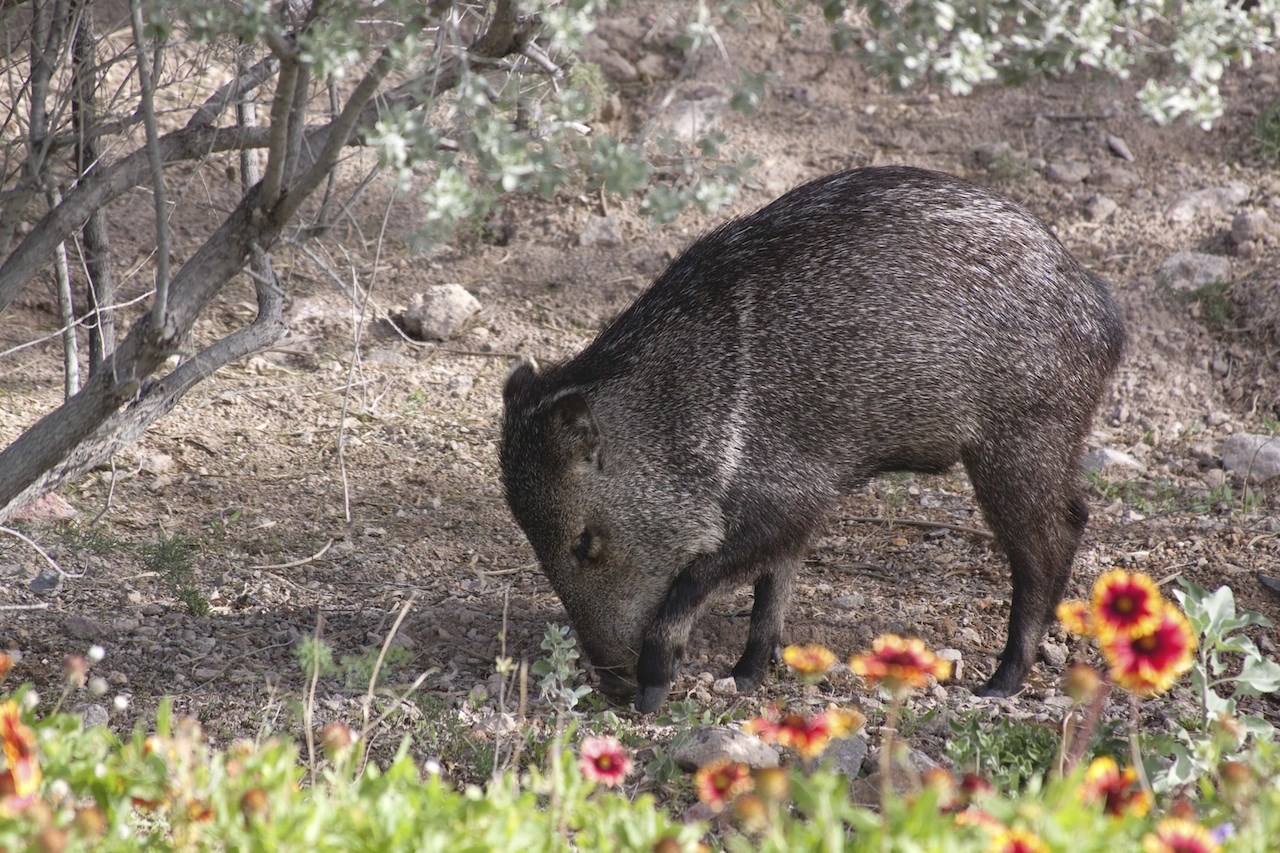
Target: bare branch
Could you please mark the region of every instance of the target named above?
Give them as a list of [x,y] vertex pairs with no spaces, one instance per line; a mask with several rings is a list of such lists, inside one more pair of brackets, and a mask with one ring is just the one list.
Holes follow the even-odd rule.
[[[81,232],[81,256],[86,277],[86,288],[90,313],[89,340],[89,372],[93,373],[115,345],[115,324],[113,312],[105,308],[115,299],[115,286],[111,251],[105,211],[99,208],[91,213]],[[76,138],[75,154],[77,174],[82,177],[98,165],[101,155],[97,141],[99,126],[97,111],[98,78],[95,72],[97,45],[92,31],[93,19],[92,4],[86,1],[82,5],[81,20],[74,37],[72,74],[74,94],[72,105],[73,132]]]
[[267,161],[261,196],[263,212],[270,212],[279,201],[284,178],[288,149],[289,124],[299,69],[297,61],[283,60],[272,105],[269,125],[270,131]]
[[152,308],[152,325],[162,339],[177,338],[169,326],[167,314],[170,272],[169,267],[170,256],[167,200],[164,180],[163,163],[155,117],[154,100],[154,83],[146,55],[141,0],[130,0],[131,23],[137,56],[137,71],[139,79],[141,108],[146,137],[146,149],[152,177],[156,223],[156,296]]

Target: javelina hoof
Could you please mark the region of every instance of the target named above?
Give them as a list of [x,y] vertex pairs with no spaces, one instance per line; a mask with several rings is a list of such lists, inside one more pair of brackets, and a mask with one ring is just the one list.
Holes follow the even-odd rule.
[[651,685],[640,688],[636,694],[635,705],[636,710],[641,713],[650,713],[657,710],[667,699],[669,691],[669,685]]
[[756,655],[750,647],[733,669],[731,674],[734,679],[736,688],[739,693],[751,692],[763,683],[768,673],[768,669],[771,662],[775,665],[782,665],[782,647],[780,643],[773,645],[770,653],[763,656]]
[[975,692],[975,696],[990,698],[1006,698],[1014,695],[1021,691],[1022,684],[1029,667],[1018,667],[1008,663],[1011,659],[1007,651],[1000,655],[1001,664],[988,682],[981,688]]

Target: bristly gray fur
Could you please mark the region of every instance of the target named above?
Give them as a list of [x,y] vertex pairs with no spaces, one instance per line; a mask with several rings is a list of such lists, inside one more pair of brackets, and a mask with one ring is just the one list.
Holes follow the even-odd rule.
[[951,176],[905,167],[856,169],[816,180],[701,238],[577,357],[555,366],[517,366],[506,384],[500,464],[508,501],[609,690],[638,684],[642,710],[661,702],[701,603],[723,588],[754,582],[756,601],[746,651],[733,672],[743,688],[759,682],[780,639],[787,596],[804,548],[836,496],[887,470],[937,472],[964,461],[983,513],[1012,564],[1014,591],[1008,646],[986,692],[1006,694],[1018,689],[1067,580],[1087,512],[1076,481],[1083,439],[1124,346],[1122,319],[1103,282],[1083,268],[1033,215],[1003,198]]

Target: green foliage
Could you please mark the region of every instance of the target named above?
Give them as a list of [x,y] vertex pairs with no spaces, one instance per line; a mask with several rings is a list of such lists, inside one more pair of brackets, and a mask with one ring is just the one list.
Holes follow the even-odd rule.
[[1187,301],[1197,303],[1200,307],[1200,315],[1207,328],[1213,331],[1221,331],[1230,327],[1233,316],[1233,304],[1231,298],[1231,286],[1229,282],[1215,281],[1200,286],[1186,295]]
[[144,546],[143,555],[149,569],[159,574],[168,584],[177,598],[185,604],[189,613],[194,616],[206,615],[210,609],[209,603],[197,585],[194,563],[194,550],[191,545],[178,535],[169,536],[163,531],[159,531],[155,545]]
[[539,689],[541,697],[559,710],[567,712],[574,710],[581,699],[591,692],[591,687],[580,683],[584,674],[578,664],[580,656],[575,640],[569,636],[570,627],[553,624],[548,624],[539,648],[547,652],[547,656],[536,661],[531,668],[531,673],[539,678]]
[[1173,762],[1153,761],[1149,772],[1156,787],[1173,788],[1201,780],[1225,758],[1239,757],[1249,742],[1274,742],[1275,728],[1261,717],[1239,713],[1239,698],[1274,693],[1280,689],[1280,665],[1264,656],[1252,639],[1242,632],[1249,627],[1270,627],[1272,623],[1263,616],[1249,611],[1237,612],[1233,591],[1226,585],[1211,593],[1184,579],[1179,580],[1181,589],[1173,591],[1199,638],[1198,659],[1190,674],[1192,689],[1199,703],[1200,719],[1177,728],[1174,735],[1154,738],[1155,751]]
[[1060,738],[1057,731],[1042,725],[1003,716],[993,719],[990,715],[974,711],[951,721],[952,734],[946,745],[947,755],[957,766],[980,774],[1005,794],[1013,794],[1024,789],[1034,780],[1043,780],[1054,768],[1060,745]]
[[1264,158],[1276,162],[1280,162],[1280,101],[1273,101],[1262,110],[1258,117],[1254,131],[1260,153]]
[[[994,790],[961,796],[954,779],[926,776],[917,792],[901,795],[882,789],[876,810],[854,802],[845,776],[800,764],[733,803],[714,827],[681,821],[646,792],[604,789],[586,777],[568,743],[576,729],[621,730],[624,721],[610,712],[568,725],[552,738],[529,737],[527,768],[495,777],[483,786],[449,784],[439,772],[456,761],[491,772],[494,750],[441,703],[424,704],[423,731],[382,765],[365,764],[361,744],[330,741],[310,783],[297,745],[278,736],[214,749],[193,719],[174,720],[167,701],[156,712],[155,734],[120,739],[103,728],[85,730],[79,717],[55,713],[30,721],[35,695],[21,687],[9,704],[1,701],[4,773],[18,760],[37,761],[42,778],[32,800],[18,801],[0,792],[0,849],[131,850],[496,850],[691,850],[701,842],[733,851],[926,850],[965,853],[1005,848],[1010,830],[1028,833],[1052,850],[1097,853],[1142,849],[1172,808],[1171,794],[1185,796],[1178,809],[1219,834],[1225,851],[1264,851],[1280,831],[1280,749],[1266,724],[1238,714],[1237,698],[1280,690],[1280,671],[1242,631],[1269,625],[1259,615],[1238,611],[1229,588],[1210,593],[1186,583],[1177,595],[1201,639],[1201,658],[1192,684],[1203,697],[1202,719],[1187,723],[1177,744],[1188,756],[1165,752],[1166,742],[1134,731],[1159,793],[1153,808],[1107,813],[1107,800],[1085,794],[1086,761],[1064,778],[1053,773],[1057,734],[1047,727],[971,713],[954,723],[949,753],[965,769],[976,768],[996,784]],[[563,702],[577,674],[576,651],[564,628],[551,625],[544,640],[550,694]],[[297,652],[307,672],[335,671],[332,652],[321,642],[302,641]],[[659,747],[645,775],[660,792],[684,781]],[[715,719],[678,705],[669,721],[680,727]],[[411,742],[442,759],[419,768],[408,755]],[[1092,733],[1108,755],[1121,746],[1112,730]],[[20,712],[35,735],[12,721]]]
[[[1112,501],[1117,499],[1146,515],[1167,512],[1178,508],[1180,501],[1186,497],[1172,482],[1163,479],[1151,480],[1115,480],[1108,477],[1101,472],[1088,471],[1085,476],[1091,490],[1101,498]],[[1182,501],[1192,506],[1200,505],[1192,501]]]
[[[966,94],[985,81],[1020,83],[1030,78],[1068,73],[1083,65],[1121,79],[1159,59],[1170,67],[1165,81],[1150,77],[1138,95],[1143,111],[1162,124],[1186,116],[1207,129],[1224,111],[1218,83],[1231,64],[1249,65],[1254,55],[1268,51],[1280,35],[1280,2],[1263,0],[1255,4],[1226,3],[1221,0],[1195,0],[1174,4],[1161,0],[1098,0],[1025,3],[1020,0],[972,0],[963,3],[928,0],[859,0],[858,5],[870,21],[873,36],[861,45],[869,64],[904,89],[932,76],[945,82],[954,94]],[[846,2],[822,2],[830,20],[845,11]]]

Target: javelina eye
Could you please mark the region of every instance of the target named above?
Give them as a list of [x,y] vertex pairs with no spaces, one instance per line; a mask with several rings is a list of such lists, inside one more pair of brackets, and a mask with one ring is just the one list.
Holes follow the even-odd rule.
[[579,539],[573,551],[573,555],[579,564],[585,564],[593,555],[593,536],[589,530],[584,530]]

